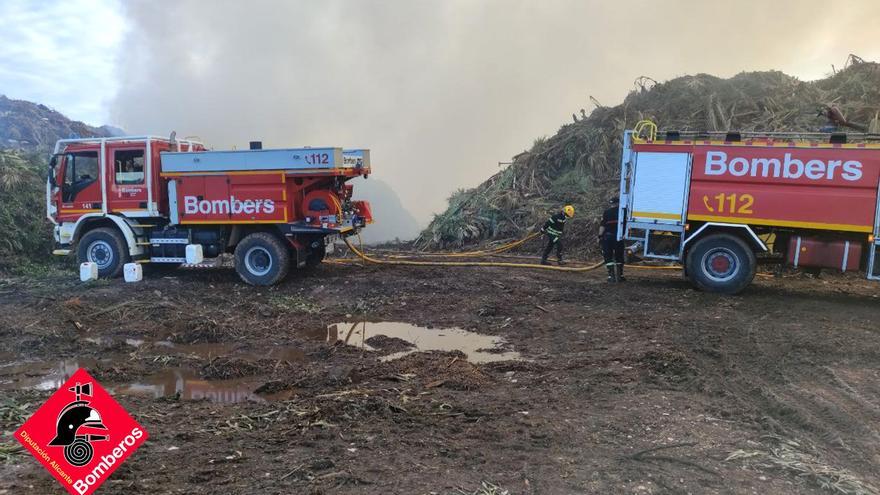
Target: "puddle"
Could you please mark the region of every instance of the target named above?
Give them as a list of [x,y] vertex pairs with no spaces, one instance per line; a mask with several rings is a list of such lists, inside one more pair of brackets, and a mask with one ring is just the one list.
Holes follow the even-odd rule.
[[[155,398],[169,397],[177,397],[181,400],[207,400],[217,403],[235,403],[249,401],[261,402],[286,399],[296,394],[296,390],[288,390],[275,394],[256,394],[256,390],[270,379],[258,376],[239,379],[221,380],[204,380],[195,369],[171,368],[134,382],[121,384],[107,383],[102,384],[111,394],[132,395]],[[21,362],[3,367],[0,376],[0,389],[28,389],[46,391],[55,391],[81,367],[90,370],[98,363],[92,359],[72,359],[58,362],[54,366],[43,362]]]
[[[156,398],[167,397],[178,397],[182,400],[207,400],[217,403],[234,403],[248,401],[260,402],[287,399],[296,394],[295,390],[287,390],[274,394],[256,394],[255,390],[271,379],[257,375],[239,379],[207,380],[201,378],[197,368],[170,368],[130,383],[102,383],[111,394],[134,395]],[[196,357],[206,364],[219,356],[254,362],[265,359],[290,362],[305,362],[308,358],[301,349],[289,346],[273,346],[269,348],[245,350],[245,345],[238,343],[175,344],[169,341],[146,342],[140,339],[95,339],[85,338],[88,342],[111,345],[117,342],[123,342],[145,357],[163,356]],[[91,371],[99,364],[97,360],[88,358],[63,360],[55,362],[37,361],[15,361],[11,354],[8,360],[4,359],[0,367],[0,390],[21,389],[55,391],[81,367]],[[108,356],[99,362],[106,367],[132,358],[129,354],[121,355],[117,354]]]
[[154,349],[145,350],[145,355],[193,356],[209,361],[218,357],[232,357],[252,361],[267,359],[294,362],[307,362],[307,356],[300,348],[289,346],[272,346],[266,349],[256,349],[248,351],[244,350],[246,346],[241,343],[212,343],[190,344],[176,344],[169,341],[157,341],[152,344]]
[[131,395],[154,398],[165,398],[176,397],[182,400],[207,400],[215,403],[228,404],[250,401],[257,402],[263,402],[274,399],[275,397],[256,394],[255,390],[266,381],[251,377],[244,379],[222,380],[204,380],[194,370],[184,369],[169,369],[146,378],[140,381],[127,384],[107,387],[111,394]]
[[369,344],[370,339],[381,336],[404,341],[412,345],[406,350],[392,353],[381,357],[383,361],[393,360],[415,352],[426,351],[461,351],[467,356],[467,360],[473,363],[483,363],[521,359],[520,353],[502,350],[506,342],[502,337],[480,334],[456,328],[432,329],[399,322],[342,322],[327,326],[326,341],[330,343],[340,342],[369,351],[380,350]]
[[106,337],[85,337],[81,340],[97,345],[102,345],[109,346],[114,344],[118,341],[123,342],[127,345],[135,348],[139,348],[146,342],[142,339],[129,338],[118,340],[112,338]]
[[0,375],[0,388],[11,389],[56,390],[81,367],[89,368],[95,365],[95,359],[71,359],[60,361],[54,364],[40,361],[30,362],[18,362],[3,366]]
[[[456,328],[432,329],[399,322],[342,322],[330,326],[314,336],[330,343],[340,342],[369,351],[391,352],[379,358],[384,361],[393,360],[418,351],[460,351],[466,355],[469,362],[478,363],[521,359],[520,353],[504,350],[505,340],[497,336],[484,335]],[[275,394],[259,394],[255,391],[270,379],[263,376],[251,376],[239,379],[204,380],[195,368],[169,368],[133,382],[125,383],[103,383],[112,394],[131,395],[155,398],[177,397],[181,400],[205,400],[224,404],[251,401],[261,402],[287,399],[297,394],[297,390],[288,390]],[[194,356],[207,363],[219,356],[255,361],[268,359],[291,362],[305,362],[308,358],[301,349],[289,346],[272,346],[264,349],[247,347],[244,343],[223,343],[177,344],[166,340],[152,341],[131,338],[121,339],[83,339],[93,343],[111,345],[118,340],[144,356]],[[98,364],[95,359],[68,359],[55,362],[35,361],[16,361],[11,358],[0,363],[0,389],[57,390],[78,368],[93,369]],[[117,360],[131,359],[130,355],[107,356],[101,363],[111,365]]]

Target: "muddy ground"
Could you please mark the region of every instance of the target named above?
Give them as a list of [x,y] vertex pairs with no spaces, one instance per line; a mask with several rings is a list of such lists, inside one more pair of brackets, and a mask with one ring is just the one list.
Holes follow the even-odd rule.
[[[62,488],[28,455],[16,450],[10,433],[79,365],[91,372],[150,433],[150,440],[117,471],[98,493],[497,493],[876,493],[880,483],[880,307],[878,286],[853,276],[761,278],[739,297],[718,296],[695,291],[674,271],[631,270],[625,283],[612,286],[597,272],[583,274],[480,268],[367,267],[327,264],[272,289],[244,286],[231,269],[184,269],[134,285],[116,281],[80,284],[74,271],[0,278],[0,383],[4,392],[0,410],[0,493],[63,493]],[[466,351],[411,352],[432,339],[422,332],[449,333],[447,340]],[[397,328],[383,336],[379,322],[400,322]],[[448,327],[490,336],[477,341]]]

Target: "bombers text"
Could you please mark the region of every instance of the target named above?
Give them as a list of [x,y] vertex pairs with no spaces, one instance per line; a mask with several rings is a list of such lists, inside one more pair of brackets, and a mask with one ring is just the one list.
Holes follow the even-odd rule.
[[275,204],[273,200],[269,199],[252,199],[240,200],[231,195],[228,199],[200,199],[195,196],[184,196],[184,210],[185,214],[258,214],[262,213],[269,214],[275,212]]
[[706,153],[705,176],[719,176],[728,174],[737,177],[766,177],[790,179],[827,180],[834,180],[837,176],[847,181],[857,181],[862,178],[862,162],[854,160],[821,160],[817,159],[803,160],[792,158],[791,153],[786,153],[782,159],[776,158],[754,158],[734,157],[729,159],[727,153],[722,151],[710,151]]

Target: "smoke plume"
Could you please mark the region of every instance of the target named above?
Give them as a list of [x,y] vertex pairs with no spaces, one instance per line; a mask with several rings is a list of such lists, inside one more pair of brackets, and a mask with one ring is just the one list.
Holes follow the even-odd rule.
[[706,72],[725,77],[741,71],[776,69],[804,78],[820,77],[852,52],[873,60],[880,54],[873,31],[880,22],[880,1],[834,3],[802,0],[721,2],[679,1],[652,2],[456,0],[344,1],[126,1],[130,27],[120,63],[121,89],[112,108],[115,122],[130,131],[166,134],[175,128],[179,136],[196,135],[217,148],[244,147],[250,139],[262,139],[267,147],[313,145],[371,148],[376,177],[390,184],[408,210],[423,224],[445,205],[445,199],[456,188],[474,186],[538,137],[552,133],[580,109],[591,110],[590,94],[603,104],[617,104],[641,74],[662,80],[688,73]]

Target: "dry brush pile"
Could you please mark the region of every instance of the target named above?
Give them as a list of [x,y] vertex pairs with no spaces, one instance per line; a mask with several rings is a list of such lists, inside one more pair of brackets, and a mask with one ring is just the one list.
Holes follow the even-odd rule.
[[530,150],[515,156],[512,164],[473,189],[456,191],[450,198],[448,209],[435,217],[415,243],[420,249],[457,248],[469,244],[522,237],[536,228],[555,210],[566,204],[574,204],[579,214],[568,226],[567,245],[579,252],[595,252],[598,218],[609,197],[615,194],[618,184],[622,133],[641,119],[652,119],[661,129],[689,131],[818,131],[827,121],[817,113],[826,105],[837,106],[850,122],[860,123],[873,132],[880,132],[880,65],[851,55],[844,68],[821,80],[805,82],[777,71],[742,73],[728,79],[702,74],[680,77],[660,84],[644,76],[635,80],[635,88],[620,105],[609,107],[598,105],[590,114],[562,126],[555,136],[536,140]]

